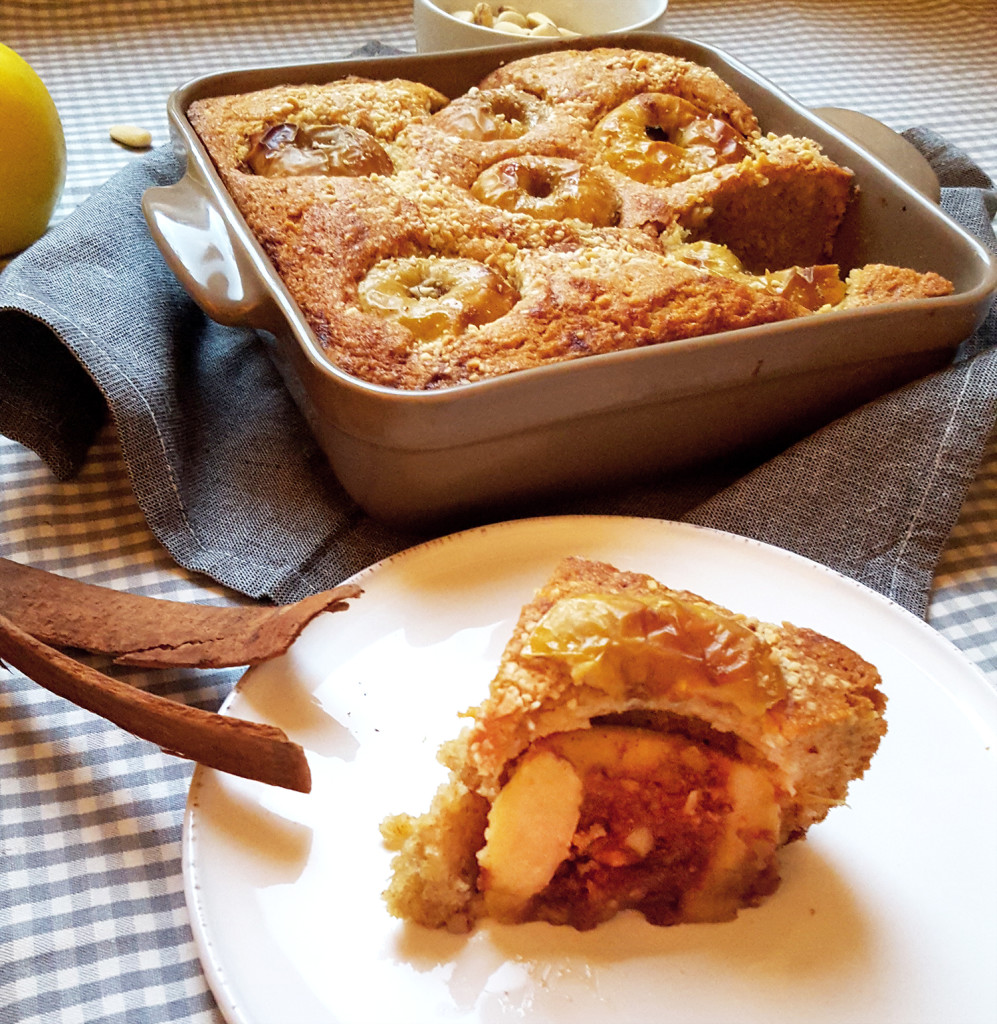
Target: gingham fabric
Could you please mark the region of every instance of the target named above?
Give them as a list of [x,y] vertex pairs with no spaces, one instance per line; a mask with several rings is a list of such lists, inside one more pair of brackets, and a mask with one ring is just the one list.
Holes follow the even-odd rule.
[[[196,957],[182,892],[179,835],[191,768],[52,695],[15,673],[0,672],[0,1024],[185,1021],[215,1024],[221,1020]],[[198,0],[0,0],[0,39],[30,61],[46,82],[60,110],[67,136],[70,173],[55,219],[62,218],[134,155],[108,140],[108,126],[124,122],[148,127],[157,146],[167,140],[165,101],[172,89],[189,78],[227,67],[335,59],[372,40],[414,50],[408,0],[202,3]],[[807,104],[853,107],[900,129],[922,124],[937,129],[997,178],[997,31],[992,0],[671,0],[669,30],[724,48]],[[58,484],[35,455],[0,437],[0,555],[90,581],[173,599],[224,602],[234,597],[178,569],[156,543],[137,508],[111,423],[101,434],[80,477]],[[936,574],[929,620],[997,682],[997,441],[991,443]],[[199,706],[217,707],[239,673],[135,672],[124,676],[136,684]]]

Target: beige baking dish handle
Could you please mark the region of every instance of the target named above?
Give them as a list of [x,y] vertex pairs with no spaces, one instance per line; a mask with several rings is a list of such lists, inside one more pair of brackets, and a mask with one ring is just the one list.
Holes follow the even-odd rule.
[[940,187],[938,179],[931,165],[915,146],[898,133],[877,119],[852,109],[833,107],[819,107],[813,111],[861,146],[865,147],[911,187],[936,204],[940,199]]
[[263,281],[244,240],[235,236],[196,168],[190,168],[179,181],[172,185],[148,188],[142,196],[142,208],[151,234],[168,265],[186,291],[210,318],[224,325],[268,328],[279,322],[280,316],[268,287]]

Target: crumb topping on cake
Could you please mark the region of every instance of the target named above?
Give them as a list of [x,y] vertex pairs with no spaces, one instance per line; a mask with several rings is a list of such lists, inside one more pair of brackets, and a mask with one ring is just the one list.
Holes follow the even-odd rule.
[[[812,140],[768,133],[742,98],[711,69],[665,54],[604,47],[539,54],[506,63],[461,96],[447,97],[420,82],[349,77],[325,84],[288,85],[195,101],[186,112],[236,203],[293,296],[330,361],[361,379],[409,391],[444,388],[570,360],[861,306],[948,295],[953,285],[936,274],[880,265],[842,270],[830,261],[834,240],[856,189],[851,171],[832,162]],[[437,261],[454,269],[452,288],[429,295],[423,282],[410,287],[410,260]],[[507,284],[512,302],[494,304],[495,274]],[[397,302],[364,301],[387,287]],[[690,246],[713,247],[709,257],[692,259]],[[387,269],[398,269],[393,285],[385,282]]]

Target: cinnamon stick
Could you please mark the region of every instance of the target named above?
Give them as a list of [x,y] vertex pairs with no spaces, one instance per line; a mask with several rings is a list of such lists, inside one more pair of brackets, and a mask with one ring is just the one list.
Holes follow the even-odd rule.
[[257,664],[285,652],[307,623],[322,611],[340,611],[363,592],[356,585],[343,585],[288,605],[227,607],[187,603],[143,596],[82,582],[0,557],[0,607],[11,622],[44,643],[113,655],[118,664],[149,668],[168,667],[217,668]]
[[5,616],[0,614],[0,667],[13,666],[48,690],[104,718],[137,737],[155,743],[165,751],[235,775],[303,793],[311,792],[311,774],[303,749],[278,728],[190,707],[136,688],[112,678],[53,649],[13,623]]

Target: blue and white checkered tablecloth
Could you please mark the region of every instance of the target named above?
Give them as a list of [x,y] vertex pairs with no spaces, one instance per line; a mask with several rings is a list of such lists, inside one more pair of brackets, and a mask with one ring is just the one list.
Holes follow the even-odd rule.
[[[0,673],[0,1024],[178,1022],[217,1024],[221,1020],[197,957],[184,901],[180,862],[181,823],[191,767],[50,694],[16,673]],[[155,146],[167,141],[165,101],[176,85],[225,67],[341,58],[371,39],[414,51],[410,1],[252,0],[0,0],[0,37],[38,70],[58,105],[67,135],[70,174],[55,218],[62,218],[134,155],[108,139],[109,125],[128,122],[150,128]],[[808,105],[856,108],[898,129],[921,124],[937,129],[997,178],[997,28],[993,0],[671,0],[669,30],[727,49]],[[106,426],[78,479],[59,484],[34,454],[0,437],[0,555],[74,577],[154,596],[221,604],[235,598],[174,566],[149,530],[135,502],[111,424]],[[997,439],[990,446],[938,569],[929,619],[997,684]],[[157,693],[214,709],[234,684],[238,671],[134,673],[125,677]]]

